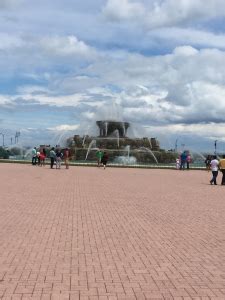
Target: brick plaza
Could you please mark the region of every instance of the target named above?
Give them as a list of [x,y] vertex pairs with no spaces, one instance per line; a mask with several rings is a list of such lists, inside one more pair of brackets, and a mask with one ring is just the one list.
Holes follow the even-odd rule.
[[[225,186],[209,186],[210,172],[190,170],[190,171],[114,168],[100,169],[93,167],[70,167],[69,171],[63,167],[59,170],[28,165],[1,163],[0,168],[0,299],[44,299],[111,300],[174,299],[178,300],[199,299],[225,299]],[[219,184],[222,177],[219,173]]]

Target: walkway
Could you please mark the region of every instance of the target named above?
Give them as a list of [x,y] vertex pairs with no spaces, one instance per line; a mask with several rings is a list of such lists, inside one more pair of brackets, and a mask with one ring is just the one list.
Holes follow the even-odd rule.
[[178,300],[199,299],[225,299],[225,187],[209,185],[210,172],[202,171],[189,171],[109,168],[105,170],[92,167],[72,167],[68,170],[51,170],[47,167],[35,167],[30,165],[12,164],[0,164],[0,299],[47,299],[111,300],[174,299]]

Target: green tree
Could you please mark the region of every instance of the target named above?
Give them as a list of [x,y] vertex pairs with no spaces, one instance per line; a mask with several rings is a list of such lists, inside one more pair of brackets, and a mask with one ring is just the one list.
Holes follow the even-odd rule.
[[7,159],[9,158],[9,152],[2,147],[0,147],[0,158]]

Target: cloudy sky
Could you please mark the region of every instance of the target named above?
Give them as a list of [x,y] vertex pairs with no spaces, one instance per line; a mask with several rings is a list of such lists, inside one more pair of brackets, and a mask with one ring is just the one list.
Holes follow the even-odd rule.
[[[117,119],[131,122],[132,126],[130,136],[142,136],[157,137],[164,148],[173,148],[178,138],[178,148],[184,147],[201,151],[214,149],[214,141],[217,140],[218,150],[225,151],[225,26],[225,9],[224,0],[53,0],[0,0],[0,131],[5,134],[5,143],[9,145],[17,130],[21,133],[19,140],[23,145],[38,145],[44,143],[54,144],[63,137],[78,134],[97,134],[95,123],[96,119]],[[3,139],[0,135],[0,146]]]

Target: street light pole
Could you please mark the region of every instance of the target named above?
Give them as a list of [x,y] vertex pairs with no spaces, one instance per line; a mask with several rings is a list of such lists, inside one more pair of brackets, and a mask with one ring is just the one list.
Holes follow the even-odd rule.
[[175,152],[177,152],[178,142],[178,137],[175,142]]
[[215,149],[214,153],[216,156],[217,152],[217,141],[219,140],[215,140],[214,145]]
[[15,144],[18,143],[18,137],[20,136],[20,132],[18,132],[20,131],[16,132],[15,137]]

